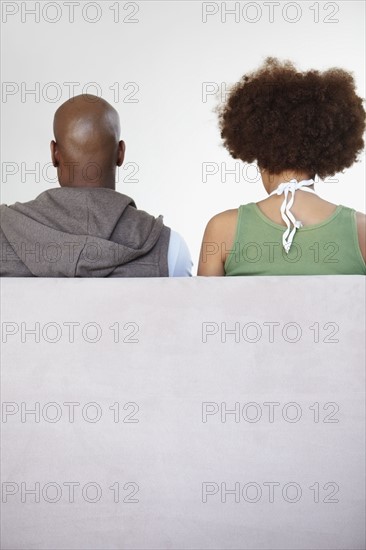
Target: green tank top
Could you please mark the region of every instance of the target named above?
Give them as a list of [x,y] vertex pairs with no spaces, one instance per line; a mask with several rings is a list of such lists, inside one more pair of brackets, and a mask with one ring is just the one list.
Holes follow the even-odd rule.
[[301,227],[296,230],[290,251],[286,254],[282,244],[282,236],[286,227],[272,221],[264,215],[254,202],[239,207],[238,218],[234,243],[225,263],[225,276],[260,275],[311,275],[366,274],[366,265],[361,253],[358,240],[355,210],[339,204],[333,214],[322,222],[309,226]]

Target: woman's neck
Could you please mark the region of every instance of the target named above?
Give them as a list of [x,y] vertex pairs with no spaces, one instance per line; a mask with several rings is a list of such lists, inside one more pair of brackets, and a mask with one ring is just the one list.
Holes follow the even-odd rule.
[[[280,183],[292,181],[290,180],[295,179],[300,182],[300,181],[307,180],[311,179],[309,173],[305,172],[291,170],[287,170],[282,172],[278,174],[271,174],[266,170],[260,170],[263,184],[268,194],[275,190],[279,185]],[[313,188],[313,185],[308,187]]]

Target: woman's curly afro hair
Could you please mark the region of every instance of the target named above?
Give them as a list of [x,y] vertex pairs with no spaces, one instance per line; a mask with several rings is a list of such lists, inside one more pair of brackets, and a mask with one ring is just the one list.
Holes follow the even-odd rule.
[[320,178],[333,175],[352,165],[363,148],[363,134],[365,126],[365,112],[361,98],[356,95],[353,75],[339,68],[332,68],[323,72],[312,70],[300,73],[290,61],[281,62],[277,59],[269,57],[257,71],[244,76],[231,90],[227,102],[218,109],[221,134],[225,145],[232,157],[250,163],[257,161],[258,165],[273,174],[278,174],[289,169],[308,172],[313,178],[317,173]]

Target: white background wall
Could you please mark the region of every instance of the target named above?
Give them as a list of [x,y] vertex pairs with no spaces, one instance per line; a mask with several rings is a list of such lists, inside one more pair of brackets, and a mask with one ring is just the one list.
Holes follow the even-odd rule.
[[[126,163],[135,163],[139,166],[133,182],[126,181],[134,166],[120,171],[117,190],[134,197],[138,207],[157,215],[164,214],[165,223],[183,234],[191,250],[196,267],[203,230],[208,219],[217,212],[263,198],[265,193],[252,167],[235,182],[235,175],[228,173],[225,183],[221,163],[228,169],[235,169],[235,162],[221,145],[214,108],[221,96],[203,94],[204,87],[214,90],[236,81],[247,71],[255,69],[268,55],[291,59],[302,69],[340,66],[354,72],[360,96],[364,97],[364,29],[365,3],[360,1],[316,2],[214,2],[204,3],[193,1],[79,2],[2,2],[3,39],[2,70],[3,88],[2,171],[1,202],[8,204],[30,200],[46,189],[57,186],[54,167],[48,168],[53,113],[62,102],[83,91],[100,94],[117,108],[121,117],[122,137],[127,143]],[[365,211],[364,159],[332,181],[320,182],[316,190],[328,200]],[[217,172],[203,180],[201,167],[204,162],[216,163]],[[37,175],[24,173],[33,168],[39,163]],[[24,92],[40,86],[36,95]],[[225,15],[225,10],[236,9],[236,14]],[[29,11],[39,11],[39,22]],[[203,23],[204,11],[218,12],[207,16]],[[78,83],[71,94],[69,82]],[[84,88],[90,82],[97,83],[98,89],[92,86]],[[119,98],[113,95],[119,84]],[[119,9],[119,22],[113,22]]]

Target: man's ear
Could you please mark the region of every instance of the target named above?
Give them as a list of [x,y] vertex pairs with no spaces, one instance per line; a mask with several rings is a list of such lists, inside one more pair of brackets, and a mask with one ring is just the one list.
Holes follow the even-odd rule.
[[126,145],[125,147],[125,142],[121,140],[118,145],[118,149],[117,162],[117,166],[121,166],[123,163],[125,155],[125,151]]
[[51,157],[54,168],[59,166],[59,157],[58,153],[57,146],[56,142],[53,139],[50,144],[51,153]]

